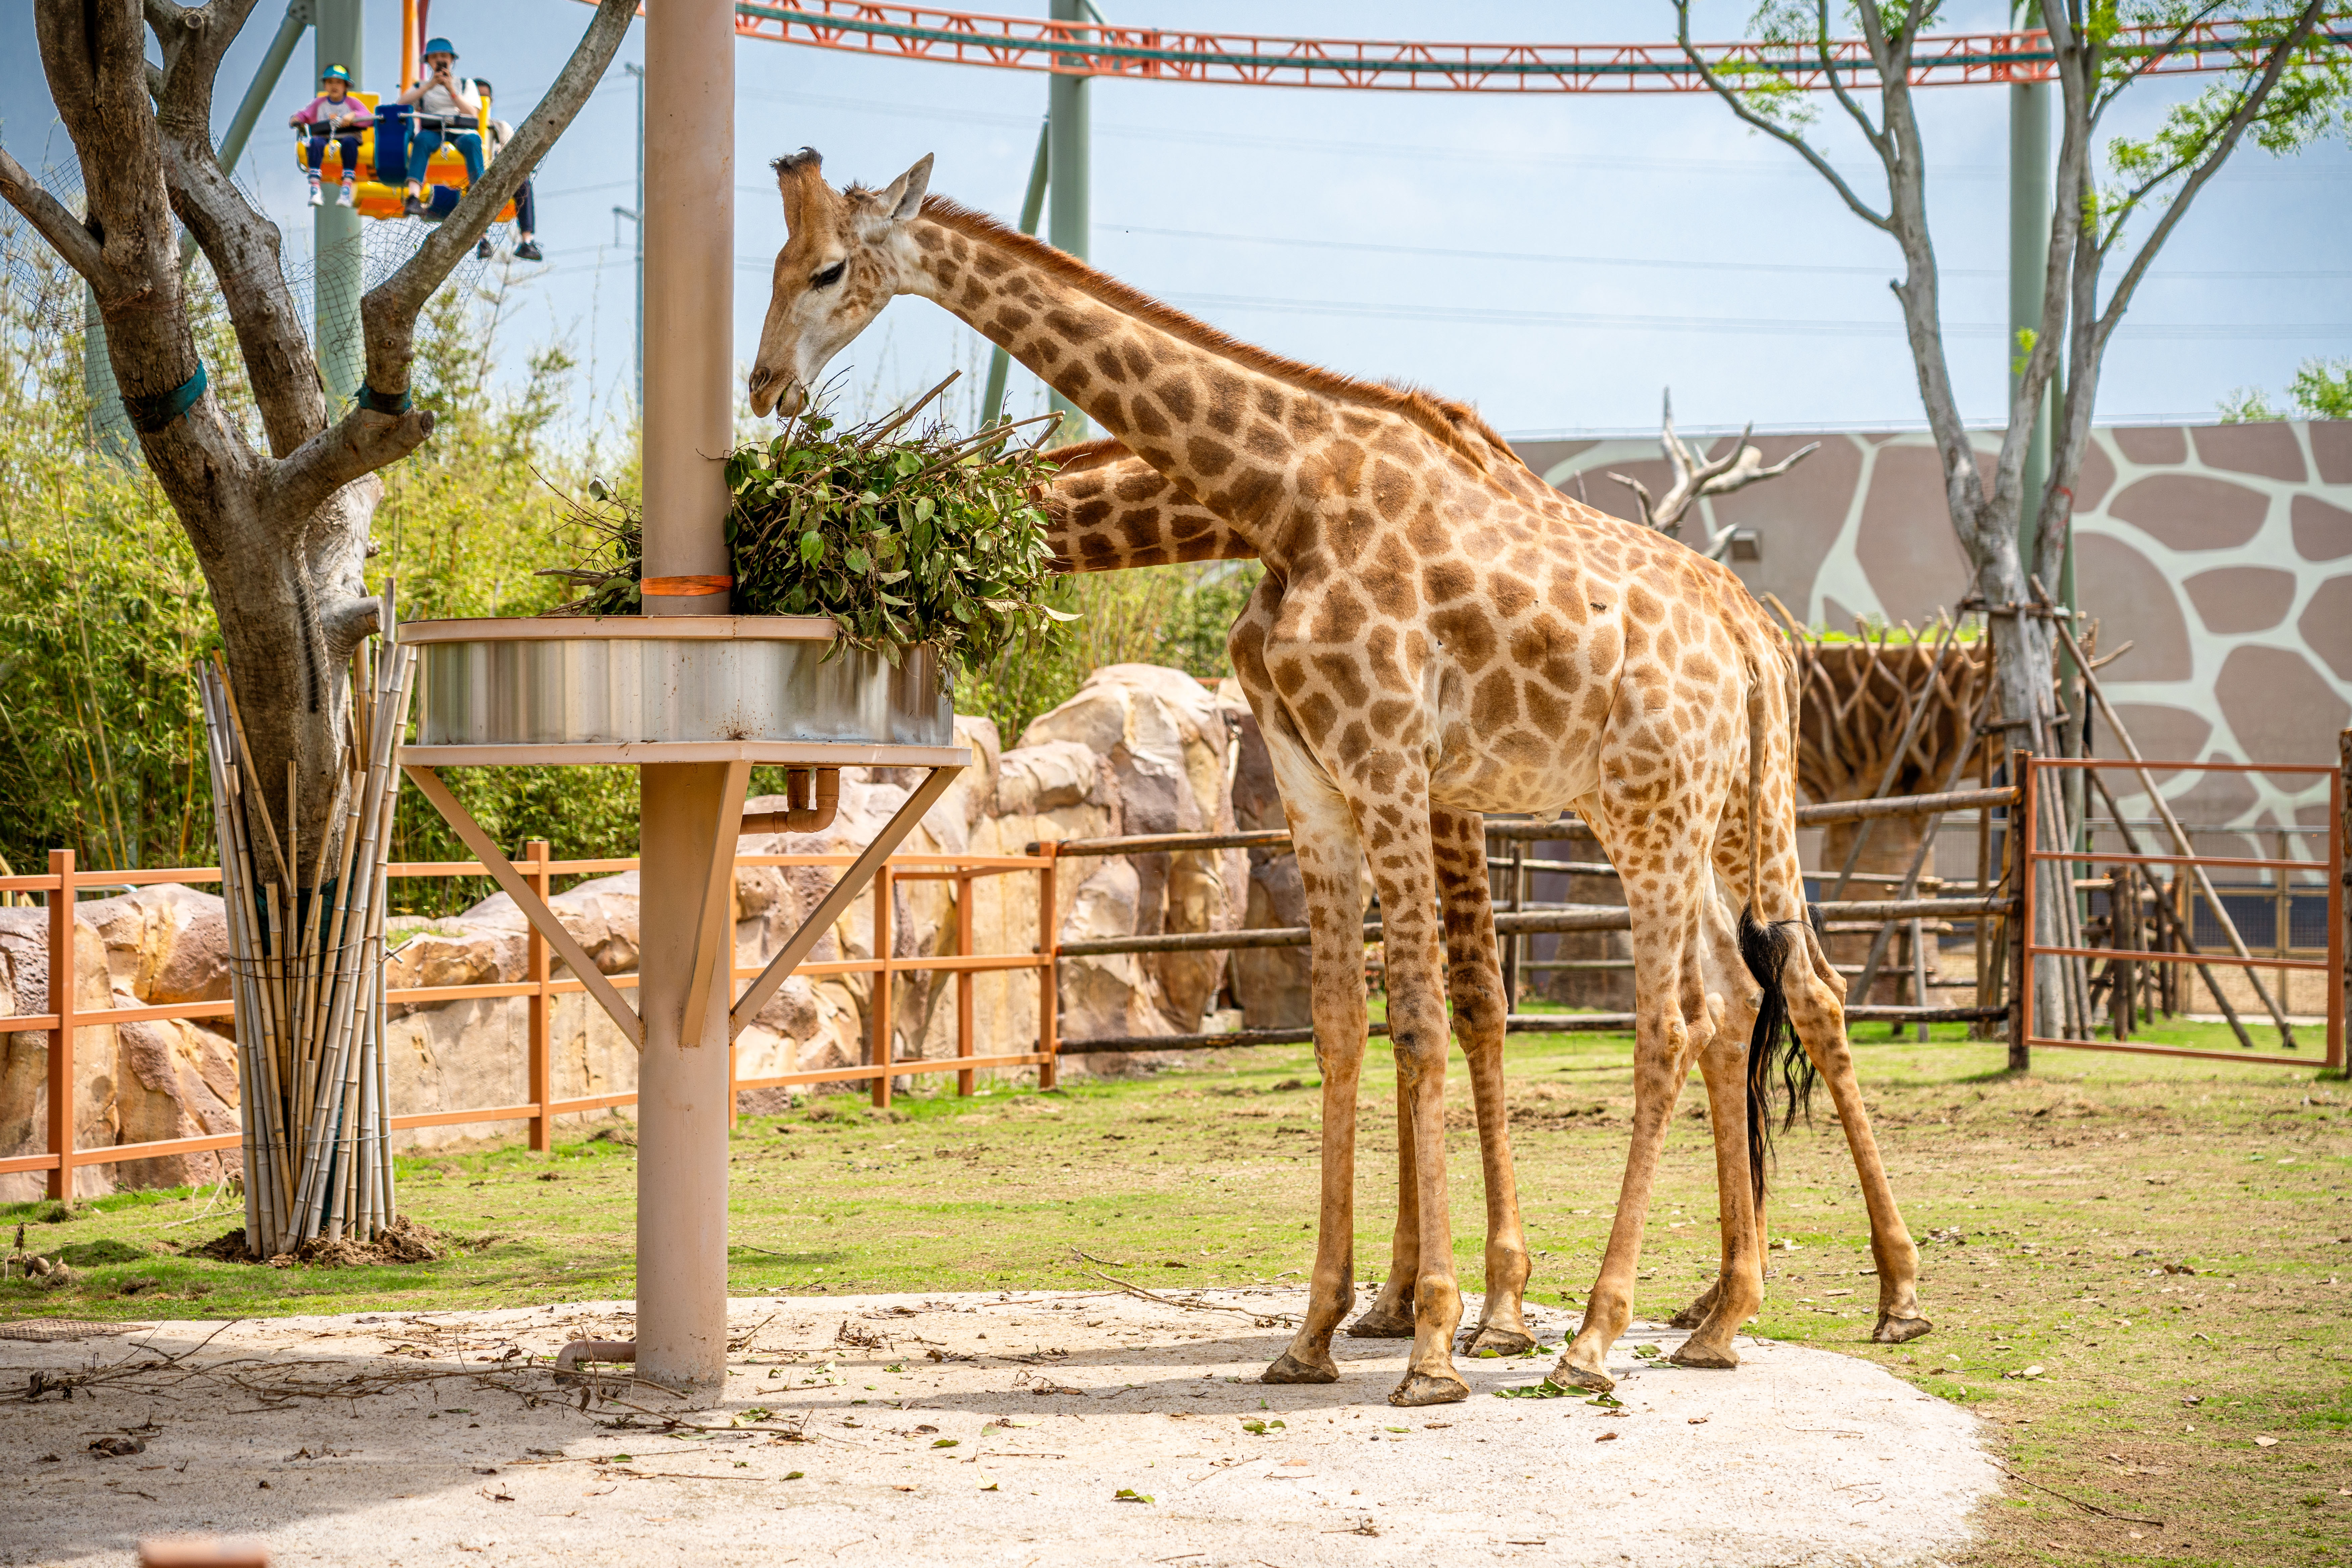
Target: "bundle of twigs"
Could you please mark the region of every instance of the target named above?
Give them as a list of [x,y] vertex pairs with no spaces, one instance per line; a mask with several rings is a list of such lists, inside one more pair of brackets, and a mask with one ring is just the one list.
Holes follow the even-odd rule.
[[[341,849],[333,858],[313,851],[305,885],[299,843],[293,841],[299,804],[292,769],[275,791],[258,773],[224,668],[206,668],[200,677],[232,955],[240,1075],[247,1252],[273,1258],[318,1237],[375,1239],[395,1216],[383,1049],[385,862],[399,781],[398,756],[415,665],[413,648],[367,644],[354,656],[349,748],[331,818],[341,826]],[[274,793],[285,807],[286,837],[269,803]]]

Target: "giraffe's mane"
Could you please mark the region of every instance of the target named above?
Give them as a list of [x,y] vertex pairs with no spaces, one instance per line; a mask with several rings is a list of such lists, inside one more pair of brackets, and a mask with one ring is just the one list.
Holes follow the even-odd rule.
[[1518,456],[1471,405],[1415,388],[1354,377],[1287,358],[1237,339],[1090,267],[1080,260],[984,213],[934,194],[923,199],[921,216],[1016,255],[1043,270],[1068,279],[1102,302],[1202,350],[1305,390],[1404,416],[1484,471],[1494,458],[1524,467]]

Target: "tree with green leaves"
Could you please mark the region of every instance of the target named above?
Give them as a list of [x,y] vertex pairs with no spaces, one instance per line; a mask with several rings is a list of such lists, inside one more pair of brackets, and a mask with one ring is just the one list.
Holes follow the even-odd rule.
[[2238,388],[2221,402],[2218,412],[2223,423],[2277,421],[2294,416],[2314,420],[2352,420],[2352,359],[2330,362],[2315,356],[2305,360],[2298,367],[2287,390],[2291,413],[2274,406],[2262,387]]
[[[217,159],[210,131],[217,70],[257,0],[36,1],[32,23],[52,100],[78,156],[87,209],[78,216],[1,151],[0,195],[90,289],[105,324],[109,360],[139,436],[142,453],[191,545],[212,598],[257,777],[298,780],[300,806],[288,831],[303,857],[292,879],[314,886],[342,844],[337,783],[351,742],[346,688],[352,652],[378,627],[380,604],[362,577],[386,469],[426,443],[436,416],[411,400],[419,314],[595,89],[637,10],[635,0],[600,0],[579,43],[543,98],[446,220],[362,301],[365,390],[349,409],[332,407],[280,259],[278,229],[248,202]],[[194,329],[179,232],[184,225],[216,279],[262,429],[256,436],[228,415],[219,388],[224,365],[207,364]]]
[[[2056,636],[2048,618],[2030,614],[2033,581],[2056,585],[2071,520],[2074,485],[2087,450],[2104,354],[2158,255],[2225,163],[2247,138],[2275,156],[2292,153],[2335,130],[2352,128],[2352,50],[2318,24],[2340,10],[2315,0],[2280,18],[2266,6],[2176,0],[2046,0],[2020,7],[2019,25],[2045,27],[2062,107],[2040,321],[2021,350],[2000,447],[1989,476],[1980,469],[1957,404],[1944,337],[1938,264],[1927,218],[1925,146],[1910,79],[1916,47],[1940,9],[1934,0],[1889,0],[1833,11],[1829,0],[1765,0],[1751,26],[1769,44],[1770,63],[1738,70],[1708,67],[1691,45],[1690,0],[1675,0],[1679,38],[1691,63],[1737,116],[1802,157],[1860,219],[1895,241],[1906,274],[1894,283],[1932,436],[1942,460],[1949,516],[1973,574],[1972,593],[1986,607],[2011,743],[2058,751],[2053,699]],[[2151,136],[2100,138],[2107,113],[2180,43],[2219,33],[2232,39],[2234,64],[2212,86],[2169,109]],[[1849,180],[1808,137],[1819,96],[1800,91],[1781,71],[1817,68],[1828,77],[1831,100],[1875,155],[1885,180],[1883,197]],[[2025,494],[2026,456],[2046,393],[2061,396],[2048,480],[2038,497]],[[1869,57],[1868,69],[1835,64],[1832,28],[1858,28]]]

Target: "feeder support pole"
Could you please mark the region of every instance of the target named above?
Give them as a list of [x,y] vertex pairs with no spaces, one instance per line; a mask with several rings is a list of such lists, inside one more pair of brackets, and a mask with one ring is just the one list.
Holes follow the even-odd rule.
[[[729,922],[709,920],[713,879],[731,875],[732,825],[721,819],[740,806],[744,778],[722,763],[646,764],[640,772],[641,948],[636,1368],[641,1376],[701,1402],[719,1398],[726,1380],[730,964],[723,961]],[[723,461],[731,441],[734,141],[734,11],[728,0],[667,0],[647,9],[645,36],[643,438],[645,614],[726,615],[728,592],[660,592],[660,584],[696,591],[730,574]]]

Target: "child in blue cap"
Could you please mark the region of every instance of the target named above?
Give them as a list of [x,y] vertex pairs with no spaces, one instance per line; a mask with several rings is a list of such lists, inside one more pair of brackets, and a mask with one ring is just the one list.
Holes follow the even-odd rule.
[[455,74],[456,50],[446,37],[433,37],[425,46],[425,76],[400,96],[399,102],[415,107],[414,123],[409,140],[404,210],[413,216],[424,211],[424,183],[430,159],[446,140],[458,151],[467,164],[469,182],[481,179],[485,165],[478,127],[479,103],[467,82]]
[[309,204],[314,207],[323,205],[320,172],[328,142],[331,138],[339,146],[342,178],[337,205],[349,208],[354,205],[354,185],[359,171],[362,128],[371,122],[372,115],[364,104],[349,98],[350,78],[346,68],[334,64],[322,71],[319,96],[289,118],[290,126],[308,127]]

